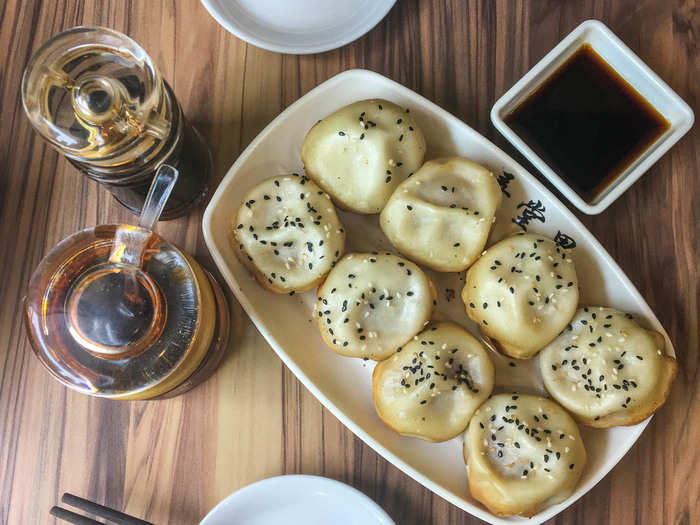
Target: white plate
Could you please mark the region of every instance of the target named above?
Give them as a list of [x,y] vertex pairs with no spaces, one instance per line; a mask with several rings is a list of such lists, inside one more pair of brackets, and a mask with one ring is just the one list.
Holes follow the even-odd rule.
[[[539,202],[544,211],[544,223],[535,218],[527,226],[529,230],[553,237],[559,232],[573,238],[577,244],[573,254],[577,268],[583,304],[608,305],[633,314],[645,325],[664,334],[668,353],[674,356],[671,344],[661,325],[633,285],[604,249],[576,218],[542,184],[488,140],[447,112],[410,90],[378,74],[362,70],[351,70],[340,74],[323,83],[290,106],[263,130],[235,162],[219,186],[204,214],[203,229],[206,243],[217,265],[243,307],[262,334],[284,362],[319,400],[352,431],[389,461],[437,494],[470,513],[495,525],[521,521],[536,524],[550,518],[571,504],[594,486],[622,457],[638,438],[648,422],[608,430],[582,429],[590,462],[574,495],[563,503],[551,507],[527,520],[516,518],[503,519],[494,516],[472,499],[468,491],[461,451],[461,437],[438,445],[399,436],[382,424],[374,410],[371,388],[372,363],[338,356],[324,345],[312,316],[313,292],[291,296],[272,294],[259,286],[235,256],[227,240],[230,222],[245,193],[260,180],[282,173],[301,171],[300,150],[306,131],[318,120],[349,103],[366,98],[385,98],[408,108],[423,130],[428,142],[427,159],[447,154],[465,156],[489,167],[497,174],[512,173],[507,190],[509,194],[499,211],[490,243],[519,228],[511,220],[524,212],[521,203]],[[459,297],[463,283],[459,274],[440,274],[429,271],[440,293],[435,318],[455,320],[476,335],[476,325],[469,321]],[[378,217],[339,212],[348,234],[348,250],[391,249],[378,226]],[[504,358],[495,355],[498,388],[505,390],[517,388],[544,393],[536,367],[536,360],[520,362],[513,369]],[[454,290],[455,298],[447,297],[447,289]]]
[[[491,110],[491,119],[494,125],[571,203],[586,214],[597,214],[602,212],[637,180],[693,126],[694,114],[690,107],[605,25],[597,20],[587,20],[578,26],[497,101]],[[583,44],[588,44],[639,93],[670,122],[670,128],[651,145],[622,172],[616,177],[615,181],[589,204],[570,186],[506,124],[505,118],[540,86]]]
[[297,54],[318,53],[338,48],[361,37],[381,21],[397,0],[200,0],[206,9],[217,22],[234,35],[258,47],[282,53]]
[[361,492],[345,484],[328,478],[304,475],[286,475],[267,479],[254,483],[235,492],[218,504],[202,521],[199,525],[317,525],[394,525],[394,523],[382,508]]

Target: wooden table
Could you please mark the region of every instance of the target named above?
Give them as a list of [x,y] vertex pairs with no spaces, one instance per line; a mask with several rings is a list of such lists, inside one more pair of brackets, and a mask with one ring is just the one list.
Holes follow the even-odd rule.
[[[481,522],[436,496],[381,458],[328,413],[282,364],[234,301],[235,333],[229,354],[214,378],[185,396],[162,402],[113,402],[75,394],[53,381],[33,356],[22,327],[21,302],[30,273],[49,249],[66,236],[89,225],[135,221],[104,190],[81,175],[33,132],[23,112],[19,92],[22,71],[31,54],[52,34],[75,25],[104,25],[129,34],[149,52],[175,91],[187,115],[211,140],[218,182],[238,154],[273,117],[317,84],[343,70],[360,67],[381,72],[436,102],[514,154],[489,122],[489,109],[497,98],[583,19],[602,19],[697,111],[699,95],[698,60],[699,11],[692,0],[501,1],[399,0],[385,20],[365,37],[339,50],[314,56],[284,56],[248,46],[219,27],[197,0],[155,1],[5,0],[0,7],[0,170],[0,524],[52,523],[47,512],[66,490],[159,523],[189,524],[198,522],[218,501],[249,482],[284,473],[321,474],[352,484],[382,505],[399,524],[468,524]],[[600,217],[580,216],[635,283],[674,340],[681,370],[668,402],[629,453],[603,481],[558,518],[556,523],[687,524],[700,521],[698,461],[700,433],[698,363],[698,176],[700,164],[697,126],[654,166],[649,173]],[[159,232],[212,266],[201,236],[201,209],[186,218],[159,225]]]

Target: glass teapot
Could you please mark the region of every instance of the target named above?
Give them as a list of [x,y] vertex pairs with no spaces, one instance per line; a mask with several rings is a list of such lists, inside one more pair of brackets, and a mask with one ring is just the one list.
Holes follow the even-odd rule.
[[162,166],[155,177],[145,203],[139,226],[123,225],[104,225],[85,229],[66,238],[49,252],[31,276],[25,306],[25,324],[34,353],[54,377],[70,388],[86,394],[117,399],[145,399],[174,396],[185,391],[207,378],[217,368],[227,345],[229,330],[229,308],[217,281],[191,257],[152,231],[177,180],[177,171],[168,166]]

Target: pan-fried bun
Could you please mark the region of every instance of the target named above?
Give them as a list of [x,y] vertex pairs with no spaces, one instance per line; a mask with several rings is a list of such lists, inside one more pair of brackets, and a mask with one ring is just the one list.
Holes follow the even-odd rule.
[[468,316],[480,325],[481,330],[492,339],[499,350],[510,357],[525,359],[533,357],[539,350],[554,339],[573,317],[578,304],[578,281],[574,264],[568,252],[544,236],[532,234],[517,234],[501,241],[490,247],[468,270],[462,296]]
[[476,260],[483,250],[495,218],[495,214],[502,200],[502,193],[496,179],[488,169],[464,158],[454,157],[428,161],[410,178],[401,183],[389,200],[380,217],[381,228],[395,248],[411,260],[440,272],[456,272],[464,270]]
[[302,159],[307,175],[330,194],[336,204],[345,209],[364,214],[379,213],[398,184],[422,165],[426,147],[425,140],[421,131],[408,112],[387,100],[364,100],[344,107],[321,120],[308,132],[302,147]]
[[401,434],[434,442],[448,440],[463,432],[476,408],[490,395],[494,384],[494,366],[486,351],[477,340],[462,327],[452,322],[434,322],[391,356],[376,366],[373,375],[374,404],[378,415],[389,427]]
[[665,342],[661,334],[644,329],[629,315],[611,308],[599,307],[585,307],[578,310],[568,327],[540,353],[540,369],[545,387],[552,397],[573,414],[582,424],[602,428],[639,423],[651,415],[664,403],[677,372],[676,360],[664,352]]
[[464,456],[467,463],[469,488],[473,497],[482,503],[493,513],[500,516],[516,515],[531,516],[549,506],[563,501],[573,493],[586,464],[586,452],[577,425],[564,409],[552,401],[538,396],[513,393],[494,395],[477,410],[470,422],[464,438]]
[[311,289],[318,285],[343,253],[345,241],[345,231],[336,214],[335,209],[328,195],[306,177],[294,173],[270,178],[257,185],[247,193],[233,221],[231,233],[231,241],[234,252],[261,285],[273,292],[290,294]]
[[314,312],[324,341],[336,353],[346,356],[383,360],[418,333],[428,321],[436,303],[437,295],[432,281],[413,263],[388,252],[350,253],[339,261],[318,291]]

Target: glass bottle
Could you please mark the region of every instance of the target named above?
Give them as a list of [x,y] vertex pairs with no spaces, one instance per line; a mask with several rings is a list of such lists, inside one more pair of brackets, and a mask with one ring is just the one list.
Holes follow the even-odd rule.
[[75,27],[57,35],[43,45],[31,59],[25,71],[22,83],[22,99],[26,113],[35,129],[84,174],[105,186],[121,204],[137,215],[141,210],[155,173],[161,165],[170,165],[180,172],[179,178],[161,218],[170,219],[184,214],[206,196],[212,164],[209,148],[195,128],[188,123],[174,94],[144,50],[130,38],[114,30],[97,27]]

